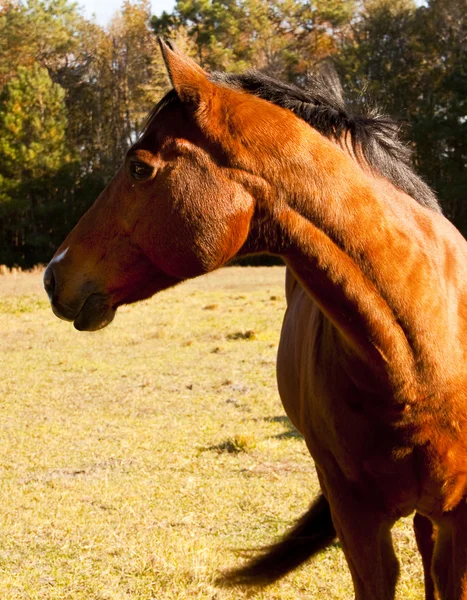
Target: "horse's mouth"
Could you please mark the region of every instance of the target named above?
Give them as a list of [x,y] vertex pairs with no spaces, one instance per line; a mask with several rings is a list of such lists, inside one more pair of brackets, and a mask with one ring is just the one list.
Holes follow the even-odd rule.
[[113,321],[117,309],[109,303],[109,297],[103,294],[98,293],[94,293],[87,298],[73,321],[74,327],[80,331],[96,331],[105,327]]
[[157,273],[152,280],[146,279],[144,288],[135,285],[117,288],[107,292],[95,291],[98,286],[91,281],[86,282],[73,295],[60,289],[48,291],[53,312],[58,318],[73,323],[75,328],[79,331],[96,331],[105,327],[113,321],[117,308],[123,304],[130,304],[150,297],[156,293],[179,283],[180,279]]

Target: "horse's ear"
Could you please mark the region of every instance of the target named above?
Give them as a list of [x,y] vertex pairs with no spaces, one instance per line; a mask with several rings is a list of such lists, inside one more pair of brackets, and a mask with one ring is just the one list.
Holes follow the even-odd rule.
[[191,59],[179,53],[170,42],[166,41],[159,37],[158,39],[162,54],[171,82],[182,102],[191,102],[198,104],[203,96],[212,92],[214,88],[205,71]]

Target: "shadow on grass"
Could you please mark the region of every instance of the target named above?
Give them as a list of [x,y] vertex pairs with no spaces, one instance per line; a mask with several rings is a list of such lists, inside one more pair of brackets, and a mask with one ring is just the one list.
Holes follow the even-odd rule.
[[263,420],[267,422],[280,423],[287,427],[287,430],[279,434],[272,436],[273,439],[303,439],[303,436],[295,428],[287,416],[277,416],[273,417],[265,417]]

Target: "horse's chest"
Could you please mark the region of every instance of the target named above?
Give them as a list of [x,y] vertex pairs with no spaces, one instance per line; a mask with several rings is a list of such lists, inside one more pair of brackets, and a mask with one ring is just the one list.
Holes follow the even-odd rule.
[[277,366],[279,390],[285,410],[294,424],[304,436],[311,453],[318,465],[329,457],[348,479],[355,480],[385,473],[390,475],[400,470],[406,471],[406,465],[411,461],[410,452],[404,442],[405,434],[376,407],[379,401],[377,386],[370,373],[348,356],[336,331],[307,296],[303,294],[296,297],[289,307],[284,320]]

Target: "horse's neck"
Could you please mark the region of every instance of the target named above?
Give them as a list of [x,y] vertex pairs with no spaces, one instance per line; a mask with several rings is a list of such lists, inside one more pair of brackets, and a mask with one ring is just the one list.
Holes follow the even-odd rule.
[[[311,186],[302,179],[296,181],[292,200],[278,217],[283,248],[281,253],[287,265],[323,312],[339,331],[350,348],[389,379],[392,388],[415,388],[415,379],[421,356],[430,344],[429,337],[447,327],[442,312],[446,308],[440,291],[439,266],[430,255],[430,245],[435,249],[433,237],[437,238],[437,222],[441,218],[419,206],[409,198],[389,198],[387,189],[370,180],[349,158],[340,153],[332,159],[340,160],[342,164],[321,165],[324,173],[335,173],[319,185]],[[426,323],[421,331],[420,313],[424,313]],[[310,172],[317,167],[310,163]],[[431,322],[436,316],[441,322]]]
[[350,347],[364,359],[385,370],[387,364],[392,363],[393,352],[397,353],[398,361],[404,356],[407,362],[410,358],[410,348],[393,312],[381,292],[357,263],[353,257],[340,247],[323,231],[301,215],[294,214],[290,227],[290,240],[291,244],[284,257],[287,265],[320,308],[326,317],[334,324]]

